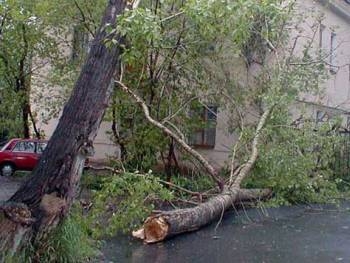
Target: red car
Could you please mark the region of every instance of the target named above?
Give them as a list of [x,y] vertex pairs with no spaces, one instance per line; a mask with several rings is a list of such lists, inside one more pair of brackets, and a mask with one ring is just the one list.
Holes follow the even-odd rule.
[[4,145],[0,151],[0,171],[1,175],[5,176],[9,176],[13,174],[17,170],[25,170],[29,171],[33,170],[36,165],[37,164],[41,154],[44,150],[47,144],[47,141],[34,139],[11,139],[8,143]]

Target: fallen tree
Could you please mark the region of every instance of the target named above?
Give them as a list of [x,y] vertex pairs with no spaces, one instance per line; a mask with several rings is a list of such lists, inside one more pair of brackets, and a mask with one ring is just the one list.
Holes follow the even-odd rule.
[[148,217],[144,223],[143,228],[133,232],[133,236],[142,239],[146,243],[153,243],[161,241],[172,236],[187,232],[194,231],[212,222],[216,219],[220,218],[226,210],[240,202],[252,201],[265,199],[271,195],[271,190],[267,189],[240,189],[235,188],[231,189],[226,189],[221,193],[205,202],[192,208],[181,209],[170,211],[162,212],[156,215]]
[[243,179],[248,176],[254,165],[258,157],[258,146],[263,128],[274,107],[274,105],[267,108],[261,116],[256,129],[252,144],[251,157],[232,174],[228,184],[223,184],[224,180],[218,176],[217,170],[198,152],[189,146],[183,139],[170,129],[160,122],[151,117],[146,103],[134,92],[122,82],[117,81],[117,83],[125,93],[132,97],[142,108],[146,119],[153,125],[159,128],[166,134],[172,138],[188,153],[201,164],[211,177],[219,186],[220,193],[201,204],[192,208],[179,209],[172,211],[165,211],[149,217],[145,221],[142,228],[133,232],[133,236],[142,239],[146,243],[153,243],[158,242],[175,235],[196,230],[210,223],[214,220],[219,218],[224,212],[242,199],[256,200],[265,198],[271,194],[271,190],[257,190],[241,189],[240,185]]
[[37,248],[49,235],[50,231],[58,225],[67,214],[74,199],[77,185],[78,185],[86,156],[90,155],[93,151],[92,142],[96,134],[108,103],[113,87],[111,80],[120,60],[120,48],[116,45],[107,48],[105,42],[112,38],[120,40],[116,34],[107,32],[107,26],[116,26],[116,17],[125,11],[126,1],[118,0],[109,0],[100,28],[92,44],[88,57],[72,92],[71,96],[64,109],[58,125],[30,179],[5,203],[0,206],[0,249],[2,256],[12,256],[21,249],[29,245]]

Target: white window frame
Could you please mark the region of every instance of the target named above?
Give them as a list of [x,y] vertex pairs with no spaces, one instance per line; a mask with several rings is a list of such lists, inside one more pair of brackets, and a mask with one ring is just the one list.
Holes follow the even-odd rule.
[[336,36],[337,36],[335,32],[333,31],[331,32],[330,43],[330,51],[329,58],[330,68],[330,72],[334,74],[337,72],[336,67],[334,66],[336,55]]

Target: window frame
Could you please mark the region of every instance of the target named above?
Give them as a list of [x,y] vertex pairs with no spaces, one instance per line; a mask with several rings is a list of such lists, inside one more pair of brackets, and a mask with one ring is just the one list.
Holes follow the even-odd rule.
[[326,28],[324,24],[320,23],[319,30],[319,48],[323,48],[323,44],[324,32]]
[[[42,154],[45,150],[47,146],[47,142],[36,142],[36,153],[38,154]],[[41,151],[39,151],[39,148],[41,148],[40,145],[45,145],[44,149]]]
[[[216,145],[216,134],[217,120],[218,106],[216,105],[206,105],[202,107],[201,111],[196,112],[200,117],[204,124],[204,127],[198,128],[192,131],[189,137],[189,141],[191,146],[198,148],[209,149],[214,149]],[[210,131],[214,131],[212,135],[213,136],[212,138],[208,140],[209,133]],[[200,142],[198,142],[197,137],[198,134],[200,134]],[[213,117],[214,118],[209,118],[211,113]],[[211,125],[214,124],[213,127],[207,127]],[[210,141],[214,141],[211,144]]]
[[335,66],[334,66],[336,55],[336,40],[337,34],[333,31],[331,32],[330,43],[330,51],[329,58],[330,68],[330,72],[333,74],[337,73],[337,70]]

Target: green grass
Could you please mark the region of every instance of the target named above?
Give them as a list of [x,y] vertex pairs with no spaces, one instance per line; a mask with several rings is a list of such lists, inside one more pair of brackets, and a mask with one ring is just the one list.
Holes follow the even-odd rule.
[[58,262],[62,263],[85,262],[97,255],[98,251],[96,247],[96,243],[90,238],[88,234],[88,230],[84,222],[84,218],[74,213],[67,218],[64,223],[54,230],[51,238],[49,240],[46,245],[47,249],[40,257],[40,262]]

